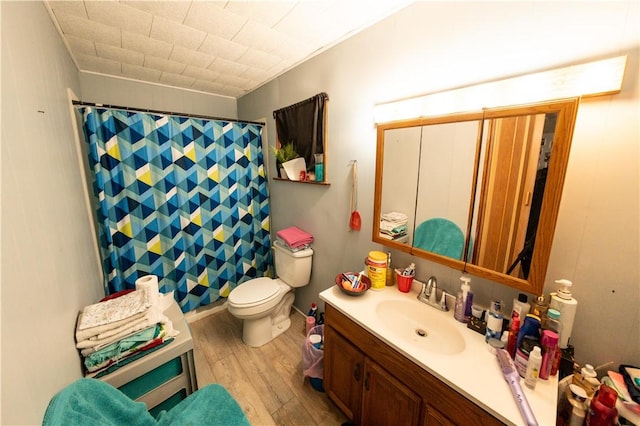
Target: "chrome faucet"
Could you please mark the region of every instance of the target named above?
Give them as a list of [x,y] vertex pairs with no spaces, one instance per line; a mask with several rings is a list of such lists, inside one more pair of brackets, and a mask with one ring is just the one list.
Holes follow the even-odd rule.
[[437,309],[444,311],[448,311],[448,308],[446,304],[446,292],[442,291],[440,302],[437,301],[437,280],[435,276],[431,276],[427,281],[428,282],[422,284],[422,289],[417,297],[419,301],[427,304]]

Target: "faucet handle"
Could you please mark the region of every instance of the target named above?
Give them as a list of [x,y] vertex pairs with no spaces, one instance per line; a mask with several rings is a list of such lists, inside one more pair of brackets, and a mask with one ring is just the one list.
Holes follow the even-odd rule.
[[440,309],[441,309],[445,311],[448,311],[448,308],[446,303],[446,299],[447,293],[443,290],[442,289],[442,294],[440,302],[439,301]]

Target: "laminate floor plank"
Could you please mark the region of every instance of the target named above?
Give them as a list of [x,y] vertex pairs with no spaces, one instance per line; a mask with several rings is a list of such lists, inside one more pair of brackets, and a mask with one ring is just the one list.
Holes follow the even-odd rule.
[[290,316],[292,323],[288,330],[270,342],[258,348],[249,347],[242,342],[242,322],[224,310],[208,316],[190,324],[194,345],[194,357],[198,386],[202,387],[212,383],[218,383],[224,386],[238,402],[252,425],[310,425],[333,426],[340,425],[348,420],[329,399],[325,393],[314,390],[307,379],[303,378],[302,348],[306,338],[304,316],[293,309]]

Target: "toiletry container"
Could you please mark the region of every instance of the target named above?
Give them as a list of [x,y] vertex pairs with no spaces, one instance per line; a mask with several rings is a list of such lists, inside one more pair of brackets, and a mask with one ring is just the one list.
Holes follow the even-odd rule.
[[540,336],[540,319],[535,315],[531,314],[527,314],[521,324],[516,343],[516,347],[520,347],[522,341],[525,336],[532,336],[539,340]]
[[[551,308],[547,310],[547,316],[543,319],[541,328],[544,330],[549,330],[555,332],[559,337],[561,328],[562,330],[562,325],[560,321],[560,313],[556,310]],[[555,351],[555,355],[550,369],[549,375],[553,376],[557,374],[562,355],[562,352],[558,346]]]
[[615,407],[618,396],[616,391],[612,388],[603,384],[600,387],[596,396],[592,401],[590,405],[586,420],[586,425],[591,426],[615,426],[617,423],[617,410]]
[[507,345],[507,350],[511,357],[514,358],[517,347],[517,342],[518,334],[520,327],[521,319],[520,321],[520,316],[516,314],[516,315],[512,316]]
[[554,281],[561,286],[556,293],[551,293],[551,299],[549,307],[555,309],[560,312],[560,321],[562,325],[562,329],[559,338],[559,346],[562,350],[567,347],[569,338],[570,338],[574,321],[578,302],[572,297],[571,290],[572,282],[564,279]]
[[468,277],[461,277],[461,280],[465,281],[467,289],[467,294],[465,302],[465,306],[464,315],[465,323],[468,322],[472,314],[472,310],[473,298],[474,295],[470,288],[470,278]]
[[565,425],[574,426],[583,426],[586,418],[587,404],[587,396],[583,388],[570,383],[566,391],[566,401],[563,401],[561,405],[562,409],[559,413],[559,417],[563,419]]
[[370,251],[366,260],[367,270],[367,276],[370,278],[372,290],[381,290],[385,288],[386,284],[387,255],[383,252],[379,251]]
[[492,300],[490,306],[489,310],[486,317],[486,329],[485,340],[487,341],[492,338],[500,340],[502,332],[503,319],[503,315],[502,311],[503,307],[503,302],[500,300]]
[[[470,278],[467,276],[461,276],[460,279],[462,282],[460,290],[457,295],[454,314],[454,318],[460,322],[466,323],[469,319],[469,315],[465,315],[467,308],[467,299],[469,295],[470,285],[469,286]],[[470,312],[470,305],[469,310]]]
[[580,372],[575,372],[572,379],[572,383],[577,385],[584,389],[589,399],[593,397],[596,391],[601,385],[593,366],[589,364],[585,364],[581,369]]
[[557,350],[558,335],[554,332],[549,330],[543,330],[541,338],[541,342],[543,349],[542,365],[540,369],[539,377],[544,380],[548,380],[550,373],[552,364],[555,358],[555,354]]
[[526,336],[522,340],[521,344],[517,349],[514,359],[514,363],[518,372],[521,377],[525,377],[529,356],[531,352],[535,346],[539,345],[539,339],[535,337],[531,336]]
[[392,266],[392,263],[391,252],[387,252],[387,256],[386,277],[386,283],[385,281],[386,286],[393,286],[395,283],[395,275],[394,270]]
[[526,294],[520,293],[517,298],[513,298],[513,311],[518,310],[520,317],[523,317],[530,312],[531,305],[527,302],[528,300]]
[[549,307],[544,295],[541,295],[536,298],[531,306],[529,313],[537,316],[542,319],[546,314],[548,307]]
[[534,390],[538,379],[542,362],[542,358],[541,351],[539,346],[534,346],[528,357],[527,366],[524,378],[525,385]]

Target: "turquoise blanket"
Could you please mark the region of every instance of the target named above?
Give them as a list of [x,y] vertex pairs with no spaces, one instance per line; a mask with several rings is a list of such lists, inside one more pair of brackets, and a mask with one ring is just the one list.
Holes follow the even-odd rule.
[[133,401],[116,388],[100,380],[83,378],[71,384],[53,397],[45,413],[43,421],[44,426],[107,425],[111,426],[184,425],[210,426],[219,425],[228,425],[249,426],[250,424],[239,405],[223,386],[215,384],[206,386],[190,395],[168,411],[162,412],[156,420],[148,411],[144,403]]

